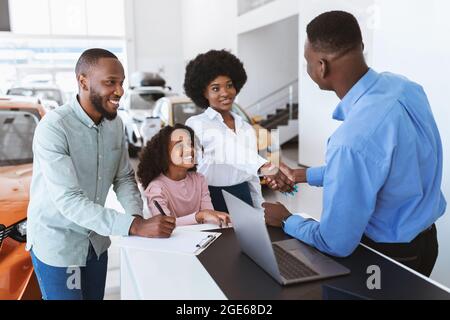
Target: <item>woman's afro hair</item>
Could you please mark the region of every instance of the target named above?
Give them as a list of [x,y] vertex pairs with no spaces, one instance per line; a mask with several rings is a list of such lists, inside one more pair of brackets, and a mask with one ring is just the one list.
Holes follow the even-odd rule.
[[190,61],[186,67],[184,86],[185,94],[198,106],[205,109],[209,107],[209,102],[204,96],[205,90],[210,83],[219,76],[228,76],[232,81],[237,93],[238,94],[248,79],[242,62],[234,55],[228,51],[224,50],[211,50],[205,53],[200,54],[194,59]]

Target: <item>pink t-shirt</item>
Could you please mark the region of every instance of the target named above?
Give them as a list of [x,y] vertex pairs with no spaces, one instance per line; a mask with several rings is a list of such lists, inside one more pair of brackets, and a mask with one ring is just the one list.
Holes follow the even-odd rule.
[[197,224],[195,214],[202,210],[209,209],[214,211],[206,180],[202,174],[195,172],[188,172],[185,179],[178,181],[173,180],[162,174],[151,182],[145,191],[145,195],[147,200],[147,205],[152,216],[161,214],[154,204],[155,199],[167,215],[176,217],[176,225],[183,225]]

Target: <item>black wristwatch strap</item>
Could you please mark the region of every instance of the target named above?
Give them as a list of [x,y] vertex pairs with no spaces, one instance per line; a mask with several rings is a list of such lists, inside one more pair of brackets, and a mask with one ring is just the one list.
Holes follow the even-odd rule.
[[283,231],[285,229],[285,225],[288,218],[289,220],[290,216],[291,215],[288,216],[283,219],[282,220],[281,224],[282,226]]

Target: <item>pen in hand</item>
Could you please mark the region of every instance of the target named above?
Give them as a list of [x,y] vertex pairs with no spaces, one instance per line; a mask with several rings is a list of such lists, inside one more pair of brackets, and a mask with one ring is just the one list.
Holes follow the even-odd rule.
[[159,204],[156,200],[154,200],[154,204],[158,210],[161,214],[161,215],[166,216],[167,216]]

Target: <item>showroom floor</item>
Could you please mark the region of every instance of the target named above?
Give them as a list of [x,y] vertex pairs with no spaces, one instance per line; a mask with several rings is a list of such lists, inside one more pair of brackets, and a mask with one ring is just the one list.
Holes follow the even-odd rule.
[[[290,211],[297,212],[305,212],[317,218],[320,216],[321,193],[319,189],[306,186],[302,186],[299,192],[294,196],[287,196],[266,188],[262,189],[264,197],[267,201],[274,202],[278,201],[284,204]],[[108,252],[109,256],[105,298],[107,300],[113,300],[120,299],[120,251],[117,245],[118,237],[112,237],[112,244]],[[282,158],[284,162],[292,167],[296,167],[298,162],[298,143],[292,143],[284,146],[282,150]],[[115,208],[122,211],[121,207],[111,190],[106,203],[106,207]],[[137,167],[137,159],[132,159],[133,166]]]

